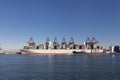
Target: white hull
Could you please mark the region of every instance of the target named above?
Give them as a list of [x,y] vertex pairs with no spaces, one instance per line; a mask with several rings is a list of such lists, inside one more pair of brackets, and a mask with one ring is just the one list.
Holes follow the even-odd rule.
[[[91,50],[89,49],[60,49],[54,50],[56,49],[50,49],[46,50],[48,49],[35,50],[29,49],[24,49],[26,50],[21,50],[21,53],[24,54],[68,54],[68,55],[73,53],[73,51],[79,52],[84,51],[87,53],[91,53]],[[103,50],[92,50],[92,53],[103,53]]]

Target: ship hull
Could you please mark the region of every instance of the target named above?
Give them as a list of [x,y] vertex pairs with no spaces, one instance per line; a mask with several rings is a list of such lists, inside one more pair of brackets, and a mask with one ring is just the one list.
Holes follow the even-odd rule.
[[[65,49],[56,49],[58,50],[50,49],[46,50],[48,49],[38,50],[26,49],[28,50],[21,50],[21,54],[59,54],[57,55],[62,54],[69,54],[67,55],[73,54],[74,51],[79,52],[83,52],[83,51],[87,53],[91,53],[91,50],[81,49],[78,50],[74,49],[67,49],[69,50]],[[103,53],[103,50],[92,50],[92,53]]]

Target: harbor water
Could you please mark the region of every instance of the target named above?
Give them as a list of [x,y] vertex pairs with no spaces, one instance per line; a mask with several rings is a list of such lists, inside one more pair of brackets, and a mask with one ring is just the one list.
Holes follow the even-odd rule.
[[100,56],[82,55],[76,56],[78,55],[47,55],[49,56],[43,55],[22,55],[18,54],[10,55],[1,54],[0,57],[0,80],[120,80],[120,56],[112,56],[108,55]]

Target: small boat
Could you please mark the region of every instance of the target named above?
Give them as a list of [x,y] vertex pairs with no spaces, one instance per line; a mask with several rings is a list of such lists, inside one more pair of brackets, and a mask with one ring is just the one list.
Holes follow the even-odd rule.
[[73,51],[73,54],[88,54],[84,51]]
[[16,54],[21,54],[21,52],[16,52]]

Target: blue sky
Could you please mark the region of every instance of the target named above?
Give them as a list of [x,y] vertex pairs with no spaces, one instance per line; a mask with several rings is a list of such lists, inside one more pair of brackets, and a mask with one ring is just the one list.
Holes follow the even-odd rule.
[[22,48],[24,44],[28,41],[30,37],[34,37],[33,38],[36,43],[37,44],[41,43],[45,43],[47,37],[49,37],[52,42],[55,36],[58,40],[60,43],[62,39],[64,36],[68,42],[72,36],[77,44],[82,44],[84,40],[88,37],[96,37],[97,40],[100,41],[100,44],[106,47],[110,45],[119,45],[120,43],[120,4],[120,0],[0,0],[0,44],[1,43],[3,48],[6,49],[13,49],[13,50]]

